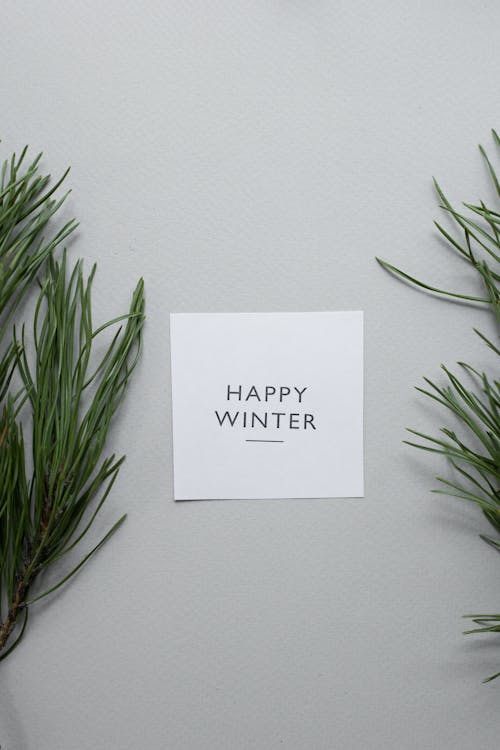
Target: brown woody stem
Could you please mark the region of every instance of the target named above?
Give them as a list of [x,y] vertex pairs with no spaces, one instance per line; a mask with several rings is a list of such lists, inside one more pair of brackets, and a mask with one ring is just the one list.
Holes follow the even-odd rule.
[[0,651],[3,649],[15,625],[18,616],[24,606],[24,602],[28,587],[24,579],[20,579],[15,589],[13,599],[5,620],[0,626]]

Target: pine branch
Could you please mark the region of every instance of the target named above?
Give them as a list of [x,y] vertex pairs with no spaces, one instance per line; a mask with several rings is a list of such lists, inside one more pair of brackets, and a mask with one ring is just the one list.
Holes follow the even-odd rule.
[[[447,368],[442,366],[448,382],[443,387],[424,377],[427,388],[417,387],[417,390],[443,407],[455,417],[462,428],[463,437],[448,427],[441,428],[441,435],[436,437],[413,430],[407,430],[421,441],[406,441],[409,445],[442,455],[447,458],[460,478],[456,482],[437,477],[442,488],[433,491],[473,502],[479,507],[496,532],[500,532],[500,381],[464,362],[459,362],[462,371],[475,380],[472,386],[467,385]],[[483,284],[483,295],[447,291],[417,279],[389,263],[377,258],[383,268],[400,279],[424,290],[464,301],[472,301],[488,305],[494,316],[498,335],[500,322],[500,213],[490,208],[482,201],[478,204],[463,203],[472,216],[457,210],[451,205],[436,181],[436,190],[441,201],[441,206],[462,233],[462,239],[452,235],[436,222],[436,228],[461,258],[471,265]],[[482,626],[466,633],[500,633],[500,615],[466,615]],[[480,151],[486,163],[497,197],[500,198],[500,184],[493,166],[484,149],[480,145]],[[474,329],[489,349],[500,357],[500,348],[483,334]],[[500,538],[481,536],[483,540],[500,552]],[[500,147],[500,138],[493,130],[495,145]],[[484,680],[488,682],[500,676],[499,672]]]
[[[124,458],[104,454],[107,435],[113,417],[121,402],[141,351],[141,333],[144,320],[144,284],[141,278],[133,294],[129,312],[97,328],[93,327],[91,297],[95,266],[86,280],[80,260],[69,269],[65,250],[59,262],[54,256],[54,250],[77,225],[71,220],[47,242],[40,234],[63,202],[50,198],[60,183],[46,191],[48,179],[37,177],[39,156],[22,176],[19,175],[24,153],[4,165],[0,185],[0,315],[3,314],[0,338],[14,331],[0,361],[0,477],[0,660],[8,656],[24,637],[31,605],[66,583],[125,521],[123,515],[94,547],[69,572],[63,558],[87,535],[111,490]],[[47,275],[41,282],[30,338],[23,327],[16,329],[12,323],[20,301],[44,267]],[[108,327],[120,325],[101,358],[95,363],[94,346],[97,338],[106,335]],[[39,584],[42,574],[51,566],[60,570],[60,581],[43,592]],[[32,434],[31,447],[25,446],[21,422],[29,422]],[[23,387],[10,394],[9,384],[14,368]],[[27,476],[26,453],[30,449],[34,472]]]

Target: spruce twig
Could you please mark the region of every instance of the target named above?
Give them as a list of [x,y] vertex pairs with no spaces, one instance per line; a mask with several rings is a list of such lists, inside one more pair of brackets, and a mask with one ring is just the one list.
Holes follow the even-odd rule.
[[[442,455],[447,458],[459,476],[455,482],[437,476],[440,487],[433,492],[449,495],[472,502],[479,507],[496,532],[496,537],[481,535],[481,539],[500,552],[500,419],[500,381],[491,373],[480,372],[470,364],[458,362],[462,371],[473,378],[472,388],[446,367],[442,366],[446,380],[444,386],[424,377],[425,387],[417,387],[417,390],[452,413],[461,425],[464,438],[449,427],[442,427],[438,436],[429,435],[411,429],[407,430],[418,439],[405,441],[411,446]],[[439,223],[435,223],[439,232],[463,260],[469,264],[482,282],[483,295],[444,290],[414,277],[385,261],[377,258],[383,268],[402,280],[427,291],[464,301],[470,301],[488,305],[493,314],[498,336],[500,323],[500,211],[487,206],[482,200],[477,204],[463,203],[467,213],[453,207],[436,181],[435,186],[442,207],[461,234],[461,239],[451,234]],[[471,619],[479,626],[465,633],[500,633],[500,615],[473,615],[463,615]],[[485,150],[480,146],[480,151],[484,159],[498,199],[500,199],[500,182]],[[500,355],[500,347],[478,330],[473,330],[496,356]],[[492,130],[495,146],[500,148],[500,137]],[[500,676],[498,672],[483,680],[488,682]]]

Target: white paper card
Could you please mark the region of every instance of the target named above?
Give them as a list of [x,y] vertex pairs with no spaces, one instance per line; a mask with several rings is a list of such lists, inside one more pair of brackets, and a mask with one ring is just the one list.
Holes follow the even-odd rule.
[[174,495],[176,500],[201,499],[363,497],[363,312],[313,312],[306,313],[183,313],[170,315],[173,417]]

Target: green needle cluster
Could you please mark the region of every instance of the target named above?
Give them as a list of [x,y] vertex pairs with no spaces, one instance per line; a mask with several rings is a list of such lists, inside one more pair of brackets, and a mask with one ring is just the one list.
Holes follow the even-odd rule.
[[[23,170],[26,148],[18,159],[15,155],[3,165],[0,181],[0,660],[10,654],[23,638],[31,605],[67,582],[123,523],[123,515],[94,547],[83,553],[78,564],[69,570],[64,558],[86,536],[113,485],[124,458],[105,454],[106,437],[113,416],[120,404],[140,352],[144,310],[144,285],[141,278],[133,294],[129,312],[98,327],[93,326],[91,296],[95,267],[85,279],[81,260],[69,267],[65,248],[59,261],[54,252],[77,226],[73,219],[46,240],[45,233],[51,229],[50,221],[67,196],[56,201],[52,197],[67,174],[48,189],[50,177],[38,175],[41,154]],[[36,284],[39,290],[32,326],[15,326],[22,297]],[[102,356],[96,361],[94,342],[112,326],[117,328]],[[49,566],[60,571],[59,581],[44,590],[40,580]],[[29,428],[30,446],[23,439],[23,429]]]
[[[460,426],[460,434],[448,427],[442,427],[438,437],[409,429],[410,433],[423,442],[410,440],[405,442],[418,448],[445,456],[454,468],[456,481],[436,477],[442,487],[433,491],[467,500],[477,505],[498,534],[500,530],[500,382],[493,373],[487,374],[464,362],[457,363],[466,377],[460,378],[443,365],[445,384],[439,385],[425,377],[426,386],[416,389],[454,415]],[[442,290],[413,277],[385,261],[376,258],[384,268],[401,279],[427,291],[468,302],[487,304],[493,312],[497,335],[500,322],[500,212],[489,207],[481,200],[478,204],[464,203],[465,212],[456,210],[447,199],[439,185],[435,182],[442,209],[448,214],[457,231],[458,238],[436,222],[437,229],[462,260],[470,265],[481,281],[483,292],[480,296]],[[478,627],[466,633],[500,633],[500,614],[486,615],[471,614],[464,616],[472,619]],[[484,149],[479,147],[492,180],[496,195],[500,200],[500,184],[493,166]],[[496,356],[500,355],[500,347],[475,328],[475,332]],[[482,539],[500,552],[500,537],[481,535]],[[495,146],[500,148],[500,138],[493,130]],[[486,683],[500,676],[500,671],[487,678]]]

